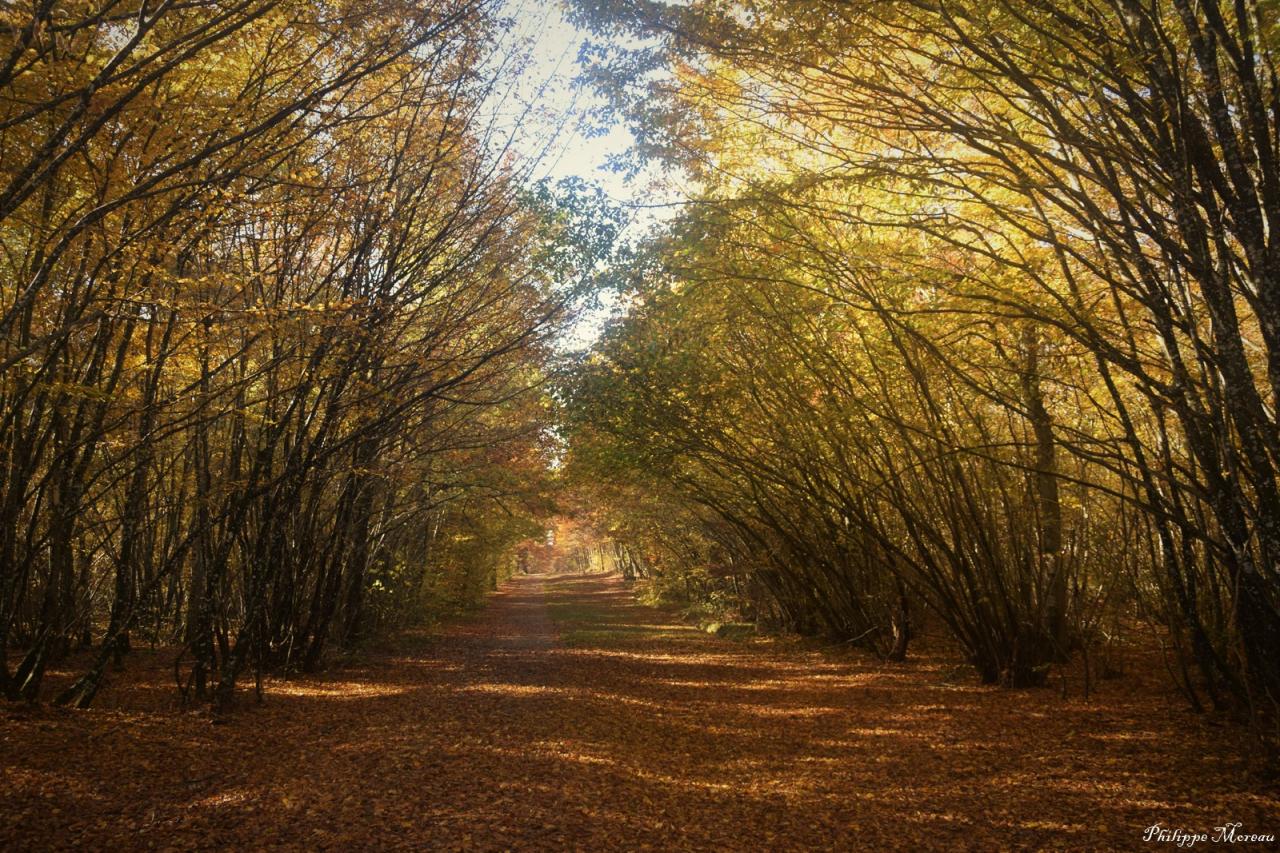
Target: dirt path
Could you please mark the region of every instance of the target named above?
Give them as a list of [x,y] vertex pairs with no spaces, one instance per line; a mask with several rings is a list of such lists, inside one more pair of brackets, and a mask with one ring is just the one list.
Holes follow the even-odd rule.
[[0,732],[0,848],[188,848],[615,849],[1161,849],[1141,841],[1151,823],[1197,832],[1233,820],[1249,831],[1280,833],[1280,802],[1244,775],[1245,739],[1186,712],[1154,682],[1111,682],[1088,703],[1047,690],[1012,692],[977,688],[945,661],[922,660],[895,668],[771,643],[718,640],[635,603],[613,578],[514,579],[475,620],[456,626],[429,649],[318,678],[269,685],[267,705],[240,712],[230,725],[211,726],[205,716],[169,708],[163,667],[137,673],[103,697],[103,708],[87,713],[10,710]]

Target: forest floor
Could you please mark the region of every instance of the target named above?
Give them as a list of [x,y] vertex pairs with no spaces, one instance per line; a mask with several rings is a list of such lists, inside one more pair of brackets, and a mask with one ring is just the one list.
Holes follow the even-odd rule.
[[1251,745],[1245,732],[1190,713],[1159,677],[1106,680],[1089,699],[1056,689],[1010,691],[980,687],[942,653],[898,665],[785,641],[720,639],[637,603],[613,576],[529,576],[511,580],[477,616],[410,650],[370,658],[318,677],[269,682],[264,705],[247,698],[228,724],[212,726],[206,712],[184,711],[173,702],[172,657],[137,652],[89,712],[9,705],[0,721],[0,849],[504,849],[963,850],[1060,848],[1086,850],[1176,848],[1142,841],[1147,826],[1208,833],[1227,822],[1240,822],[1242,831],[1280,834],[1280,795],[1249,772]]

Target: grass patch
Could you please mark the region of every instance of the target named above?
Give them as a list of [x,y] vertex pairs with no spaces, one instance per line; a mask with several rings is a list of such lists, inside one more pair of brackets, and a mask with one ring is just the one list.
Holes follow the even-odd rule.
[[744,622],[731,622],[725,623],[713,622],[702,627],[705,632],[719,638],[737,642],[741,642],[753,639],[758,635],[754,625]]
[[599,609],[585,603],[573,602],[553,601],[546,604],[550,617],[559,625],[578,625],[600,621],[602,613]]
[[[698,635],[697,629],[667,622],[671,615],[636,602],[629,593],[620,591],[602,596],[598,592],[584,593],[582,578],[569,576],[546,580],[544,587],[548,615],[557,626],[562,644],[571,647],[609,647],[666,640],[687,640]],[[594,591],[600,588],[592,584]]]

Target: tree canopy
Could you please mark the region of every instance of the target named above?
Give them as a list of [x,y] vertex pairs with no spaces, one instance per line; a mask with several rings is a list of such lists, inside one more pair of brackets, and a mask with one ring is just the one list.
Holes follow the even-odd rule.
[[1280,261],[1276,23],[1263,4],[1140,0],[1036,2],[576,2],[578,19],[600,36],[585,53],[588,77],[637,132],[639,154],[681,174],[683,211],[645,247],[650,261],[628,283],[637,308],[614,324],[565,389],[572,422],[572,466],[603,487],[606,521],[656,574],[699,572],[710,596],[732,594],[746,613],[902,656],[918,611],[944,623],[986,682],[1041,683],[1049,666],[1111,634],[1136,609],[1159,619],[1188,663],[1181,680],[1190,699],[1272,712],[1280,695],[1280,526],[1276,262]]

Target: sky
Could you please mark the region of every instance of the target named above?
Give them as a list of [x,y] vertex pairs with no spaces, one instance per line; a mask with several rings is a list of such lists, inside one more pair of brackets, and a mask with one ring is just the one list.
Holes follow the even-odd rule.
[[579,68],[576,61],[579,48],[589,35],[565,20],[560,0],[506,0],[505,10],[516,22],[510,38],[517,42],[526,43],[529,49],[529,65],[519,77],[519,88],[513,95],[513,104],[533,104],[536,112],[526,143],[531,155],[549,139],[548,132],[555,135],[556,143],[542,162],[542,174],[554,178],[578,176],[598,184],[615,199],[626,203],[640,198],[643,177],[629,182],[622,174],[606,168],[609,157],[626,153],[633,141],[625,127],[615,124],[602,135],[591,137],[576,122],[585,112],[602,103],[595,94],[574,84]]
[[[528,66],[518,75],[514,90],[503,93],[503,108],[512,124],[521,126],[515,133],[517,154],[523,158],[538,158],[534,179],[577,177],[600,187],[616,203],[634,207],[627,236],[632,236],[664,217],[662,210],[649,206],[653,199],[665,197],[656,173],[647,170],[629,179],[624,172],[609,168],[610,159],[625,154],[634,142],[626,127],[616,123],[601,133],[588,132],[593,123],[584,119],[592,109],[601,105],[598,95],[574,83],[580,71],[577,61],[579,48],[589,35],[566,20],[560,0],[506,0],[503,10],[515,20],[510,44],[526,46]],[[599,306],[586,310],[562,337],[559,347],[566,352],[585,350],[598,337],[606,320],[622,309],[616,294],[604,294]]]

